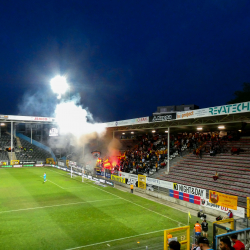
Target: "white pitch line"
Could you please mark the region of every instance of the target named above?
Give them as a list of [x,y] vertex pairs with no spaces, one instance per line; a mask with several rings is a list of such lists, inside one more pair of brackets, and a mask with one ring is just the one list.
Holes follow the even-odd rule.
[[87,184],[92,186],[98,189],[103,191],[104,192],[108,193],[116,197],[120,197],[119,198],[131,203],[142,208],[154,213],[169,219],[173,221],[178,223],[179,226],[179,224],[186,225],[182,223],[167,216],[152,210],[143,206],[133,202],[117,195],[111,193],[107,191],[94,186],[88,183]]
[[73,248],[64,249],[67,250],[71,250],[83,248],[93,246],[107,243],[121,240],[128,239],[136,237],[150,234],[160,232],[162,232],[167,229],[163,229],[161,230],[155,231],[142,234],[135,235],[121,238],[116,239],[107,241],[100,242],[87,245],[75,247]]
[[[50,180],[46,179],[46,181],[48,181],[61,188],[62,189],[66,189],[64,188],[59,185],[55,183]],[[42,177],[44,176],[39,176]]]
[[13,212],[24,211],[30,210],[41,209],[55,207],[66,206],[82,204],[89,203],[101,202],[105,201],[114,200],[118,200],[118,198],[114,198],[116,199],[107,199],[91,201],[78,202],[72,203],[61,204],[46,206],[41,207],[37,207],[21,209],[14,210],[0,211],[0,214],[5,213]]
[[[91,186],[96,188],[102,191],[112,195],[119,198],[124,200],[132,204],[140,207],[154,213],[166,218],[175,222],[178,223],[178,226],[182,225],[180,224],[184,225],[186,225],[182,223],[167,216],[152,210],[143,206],[133,202],[124,198],[109,192],[98,187],[85,182],[86,184],[91,185]],[[51,170],[52,171],[58,173],[57,171]],[[65,176],[65,175],[60,173],[60,174]]]

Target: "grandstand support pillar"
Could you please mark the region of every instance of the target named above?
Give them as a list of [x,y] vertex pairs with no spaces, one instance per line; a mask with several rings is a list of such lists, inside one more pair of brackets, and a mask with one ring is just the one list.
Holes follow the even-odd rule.
[[115,137],[115,131],[113,129],[113,140]]
[[167,163],[167,171],[169,174],[170,167],[169,163],[170,151],[170,127],[168,127],[168,147],[167,151],[168,149],[167,154],[168,152],[167,156],[168,154]]
[[16,138],[16,128],[17,124],[15,122],[14,127],[14,138]]
[[0,139],[1,137],[1,125],[0,127]]
[[13,146],[13,121],[11,121],[11,151],[10,156],[11,154],[11,159],[10,159],[12,162],[12,154],[13,150],[12,152]]
[[32,143],[32,123],[31,125],[31,145]]

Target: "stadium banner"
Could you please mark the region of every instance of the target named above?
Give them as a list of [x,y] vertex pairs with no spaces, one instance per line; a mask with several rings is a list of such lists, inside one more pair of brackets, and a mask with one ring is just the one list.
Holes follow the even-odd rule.
[[109,185],[110,186],[114,187],[114,183],[110,181],[106,180],[105,179],[105,184]]
[[35,167],[43,167],[45,165],[41,164],[35,164]]
[[52,158],[46,158],[46,164],[54,164],[54,159]]
[[26,165],[21,165],[24,167],[34,167],[34,165],[33,164],[30,164]]
[[122,183],[126,183],[126,179],[119,176],[113,175],[111,175],[111,180],[116,181]]
[[217,205],[231,209],[237,210],[237,207],[238,197],[236,196],[229,195],[221,193],[215,191],[209,190],[209,202]]
[[187,193],[184,193],[176,190],[172,190],[170,189],[169,195],[174,198],[182,200],[188,202],[193,203],[199,205],[201,205],[201,197],[199,196]]
[[65,166],[65,162],[63,161],[58,161],[58,165],[62,167],[64,167]]
[[8,163],[7,161],[1,161],[0,164],[0,166],[5,165],[9,164]]
[[149,122],[162,122],[171,120],[175,120],[176,118],[176,113],[166,113],[168,114],[160,115],[154,115],[149,117]]
[[36,161],[20,161],[19,163],[24,165],[25,164],[36,164]]
[[[229,210],[229,208],[225,207],[209,202],[209,199],[202,199],[201,201],[201,205],[205,207],[209,208],[223,212],[227,213]],[[245,208],[239,207],[237,207],[237,210],[231,209],[231,210],[233,213],[233,215],[243,218],[245,218]]]
[[13,165],[14,168],[18,168],[22,167],[22,165]]
[[144,175],[138,175],[138,187],[144,189],[146,189],[146,176]]
[[131,175],[129,173],[125,173],[125,172],[118,171],[118,176],[128,179],[129,179],[129,175]]
[[134,174],[129,174],[128,179],[128,180],[127,184],[130,185],[131,184],[136,185],[136,184],[138,181],[138,176]]
[[209,110],[209,115],[211,116],[220,115],[233,114],[238,113],[249,112],[250,110],[250,100],[249,102],[245,102],[233,104],[231,104],[220,106],[208,108]]
[[149,117],[143,117],[139,118],[135,118],[135,124],[148,123],[149,123]]
[[10,163],[10,165],[18,165],[19,164],[19,160],[11,160]]
[[206,198],[206,190],[204,189],[199,188],[185,185],[176,183],[173,183],[173,190],[187,194],[198,196],[204,198]]
[[177,112],[177,115],[176,119],[184,119],[197,118],[202,117],[209,116],[209,109],[207,108],[204,109],[190,110],[189,111]]
[[5,168],[9,168],[13,166],[11,165],[3,165],[0,167]]
[[7,118],[3,118],[5,119],[10,120],[14,120],[29,121],[40,121],[49,122],[53,122],[57,119],[50,117],[39,117],[25,116],[21,116],[7,115],[9,116],[3,116]]
[[173,187],[173,182],[170,182],[161,180],[148,177],[146,179],[147,185],[151,185],[160,187],[168,189],[172,189]]

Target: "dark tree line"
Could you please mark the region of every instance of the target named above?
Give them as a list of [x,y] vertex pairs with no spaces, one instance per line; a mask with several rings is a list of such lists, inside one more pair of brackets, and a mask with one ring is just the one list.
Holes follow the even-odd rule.
[[245,102],[250,101],[250,83],[243,83],[243,90],[235,91],[233,95],[234,95],[235,98],[227,102],[227,104],[231,104]]

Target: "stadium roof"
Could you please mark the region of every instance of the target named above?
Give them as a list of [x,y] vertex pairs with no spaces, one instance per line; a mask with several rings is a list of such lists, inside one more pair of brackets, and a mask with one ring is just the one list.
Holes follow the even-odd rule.
[[115,131],[138,130],[142,130],[157,129],[157,132],[162,132],[166,130],[166,128],[170,127],[174,129],[180,129],[183,131],[189,131],[195,129],[193,128],[202,127],[204,131],[210,131],[218,130],[218,125],[223,125],[227,124],[225,130],[238,130],[242,129],[242,124],[250,123],[250,102],[243,102],[245,103],[240,103],[208,108],[187,111],[154,116],[121,121],[110,123],[108,125],[109,129]]
[[[112,131],[141,130],[157,129],[158,131],[162,130],[162,131],[169,127],[182,129],[182,131],[187,130],[187,131],[196,127],[201,126],[204,128],[203,131],[207,128],[217,130],[218,125],[227,124],[227,130],[241,129],[241,122],[250,123],[250,102],[246,102],[226,105],[201,109],[192,110],[180,112],[165,113],[161,115],[156,115],[145,117],[131,119],[119,121],[110,122],[106,123],[107,128]],[[0,115],[0,122],[6,122],[29,123],[56,123],[56,119],[52,117],[21,116],[5,115]]]

